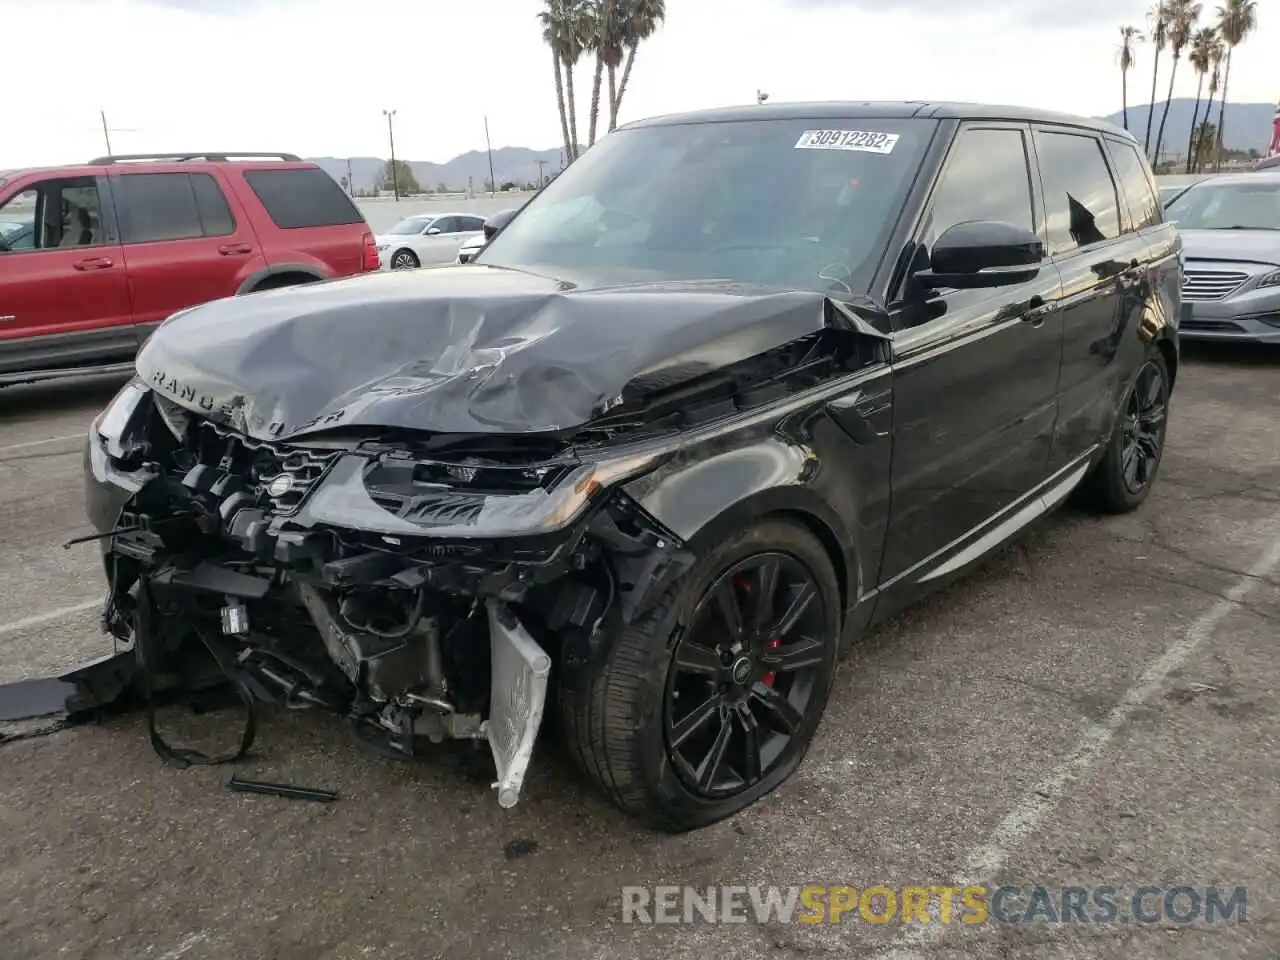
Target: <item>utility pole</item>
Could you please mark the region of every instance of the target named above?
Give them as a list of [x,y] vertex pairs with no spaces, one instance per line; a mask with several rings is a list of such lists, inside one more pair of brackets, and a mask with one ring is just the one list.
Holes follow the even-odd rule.
[[492,151],[487,116],[485,116],[484,121],[485,133],[490,176],[490,186],[491,194],[497,191],[497,186],[494,172]]
[[109,128],[105,114],[105,110],[100,110],[100,114],[103,132],[106,143],[107,154],[112,156],[112,152],[109,135]]
[[540,159],[536,161],[539,168],[538,186],[540,190],[545,184],[545,178],[544,171],[547,161]]
[[355,197],[355,188],[353,180],[351,161],[349,157],[346,162],[347,170],[347,176],[348,192],[351,196]]
[[763,90],[757,89],[756,96],[757,104],[761,105],[769,99],[769,94]]
[[390,144],[391,156],[391,166],[393,185],[393,191],[395,202],[399,201],[398,182],[398,173],[396,163],[394,144],[394,136],[392,119],[397,111],[393,109],[389,110],[383,109],[383,113],[387,120]]

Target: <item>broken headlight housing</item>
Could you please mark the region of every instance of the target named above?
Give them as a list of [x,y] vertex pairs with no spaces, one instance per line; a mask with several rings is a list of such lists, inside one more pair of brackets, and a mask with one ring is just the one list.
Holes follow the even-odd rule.
[[[457,464],[447,465],[395,456],[372,459],[356,456],[344,457],[308,502],[305,511],[310,521],[383,534],[463,539],[538,536],[560,531],[578,522],[605,491],[653,470],[669,456],[666,451],[629,454],[555,466],[519,469],[523,482],[500,490],[476,481],[484,468]],[[435,475],[443,468],[454,482],[443,482]]]
[[121,389],[91,426],[91,438],[103,447],[111,458],[119,460],[126,459],[132,451],[146,416],[147,409],[144,401],[150,391],[140,379],[134,378]]

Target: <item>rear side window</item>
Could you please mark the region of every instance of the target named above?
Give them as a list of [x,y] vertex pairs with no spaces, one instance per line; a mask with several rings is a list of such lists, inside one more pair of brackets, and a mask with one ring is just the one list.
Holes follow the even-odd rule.
[[467,232],[480,231],[483,227],[484,222],[482,218],[474,217],[461,217],[459,229]]
[[1051,254],[1064,254],[1092,244],[1115,239],[1120,233],[1119,211],[1116,187],[1107,165],[1100,140],[1092,135],[1037,131],[1036,141],[1044,192]]
[[245,171],[244,177],[265,208],[272,221],[281,229],[360,224],[365,220],[356,206],[333,178],[319,168],[303,169],[257,170]]
[[198,238],[204,235],[195,195],[188,173],[158,173],[154,174],[123,174],[113,180],[120,217],[123,243],[136,243]]
[[1125,231],[1141,229],[1157,224],[1161,221],[1161,204],[1148,173],[1148,169],[1134,145],[1108,138],[1108,144],[1120,185],[1127,202],[1130,222],[1125,224]]

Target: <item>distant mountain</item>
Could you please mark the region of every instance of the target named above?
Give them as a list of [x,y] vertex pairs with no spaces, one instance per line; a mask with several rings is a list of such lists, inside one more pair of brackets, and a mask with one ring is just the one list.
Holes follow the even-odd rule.
[[[442,184],[447,191],[464,191],[471,185],[478,191],[483,189],[490,176],[487,151],[477,150],[462,154],[443,164],[426,161],[407,161],[419,185],[424,189],[439,190]],[[538,151],[521,147],[506,147],[493,150],[493,172],[499,186],[505,182],[514,182],[521,185],[538,182],[540,172],[549,177],[560,171],[562,150],[556,149]],[[371,191],[381,179],[386,168],[386,159],[371,157],[336,158],[322,157],[310,159],[339,181],[348,176],[348,164],[353,188],[358,191]]]
[[[1225,146],[1231,150],[1254,150],[1264,154],[1271,141],[1273,119],[1277,108],[1275,103],[1228,103],[1226,107],[1225,126]],[[1195,98],[1176,98],[1171,101],[1161,151],[1166,157],[1178,154],[1185,156],[1191,133],[1192,115],[1196,105]],[[1145,141],[1149,103],[1130,104],[1128,114],[1130,131],[1141,141]],[[1164,107],[1164,101],[1157,101],[1155,108],[1151,138],[1153,148]],[[1124,112],[1118,112],[1102,118],[1119,126],[1123,126]],[[1209,119],[1211,123],[1217,124],[1220,104],[1215,100]],[[1200,120],[1204,119],[1205,105],[1200,105]]]

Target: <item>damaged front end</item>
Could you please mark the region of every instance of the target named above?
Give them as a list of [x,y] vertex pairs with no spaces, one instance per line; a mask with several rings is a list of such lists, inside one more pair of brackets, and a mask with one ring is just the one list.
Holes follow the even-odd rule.
[[[619,486],[658,467],[666,458],[663,445],[632,445],[625,456],[602,446],[520,436],[443,438],[402,431],[394,436],[316,436],[297,443],[268,443],[232,431],[135,380],[93,426],[88,445],[90,512],[102,535],[110,592],[103,620],[111,634],[134,645],[134,662],[148,704],[159,677],[227,678],[248,706],[264,701],[290,708],[321,708],[346,716],[362,739],[397,757],[412,756],[424,741],[487,740],[494,760],[499,803],[516,804],[546,703],[551,663],[566,631],[600,632],[611,619],[629,619],[687,563],[680,541],[626,496]],[[152,741],[160,755],[179,763],[210,762],[208,757],[171,748],[156,734],[152,713]],[[253,736],[250,726],[238,752],[221,760],[241,756]]]

